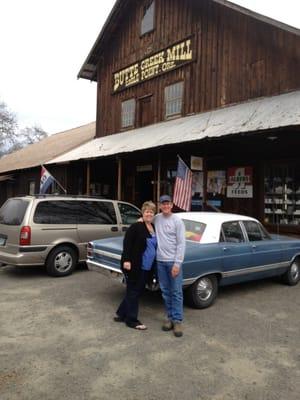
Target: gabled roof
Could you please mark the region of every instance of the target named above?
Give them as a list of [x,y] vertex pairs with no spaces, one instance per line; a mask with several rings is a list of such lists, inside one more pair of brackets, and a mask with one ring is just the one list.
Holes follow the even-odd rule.
[[300,126],[300,90],[285,94],[253,100],[194,115],[154,124],[124,132],[97,138],[69,152],[49,161],[48,164],[61,163],[83,159],[103,157],[143,150],[157,148],[174,144],[196,142],[204,139],[215,138],[244,133],[266,131],[283,127]]
[[71,150],[89,141],[95,137],[95,122],[94,122],[69,130],[54,134],[36,143],[29,145],[24,148],[7,155],[0,158],[0,173],[35,167],[45,163],[50,160]]
[[[96,72],[98,63],[103,46],[117,22],[122,10],[125,9],[128,4],[132,0],[116,0],[114,5],[104,25],[85,61],[78,74],[78,78],[88,79],[93,81],[97,80]],[[226,0],[210,0],[214,2],[260,21],[296,35],[300,36],[300,29],[291,26],[258,13]]]

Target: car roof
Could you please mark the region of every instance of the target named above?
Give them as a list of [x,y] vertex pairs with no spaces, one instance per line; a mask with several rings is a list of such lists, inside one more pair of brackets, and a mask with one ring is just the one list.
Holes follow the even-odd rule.
[[201,238],[201,243],[215,243],[219,242],[221,227],[224,222],[246,220],[250,221],[254,221],[258,222],[256,219],[243,215],[218,212],[182,212],[177,214],[180,218],[193,221],[204,223],[206,227]]
[[256,219],[248,216],[237,214],[226,213],[220,212],[198,212],[194,211],[196,212],[184,212],[176,213],[180,218],[192,220],[200,222],[207,224],[208,222],[213,223],[221,223],[230,221],[243,220],[248,220],[257,221]]

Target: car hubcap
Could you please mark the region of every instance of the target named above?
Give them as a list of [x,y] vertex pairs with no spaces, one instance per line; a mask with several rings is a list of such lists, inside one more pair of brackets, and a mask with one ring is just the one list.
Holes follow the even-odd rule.
[[203,278],[199,280],[197,287],[197,294],[199,298],[203,301],[205,301],[209,299],[212,293],[213,289],[211,280],[207,278]]
[[59,252],[55,258],[55,268],[60,272],[64,272],[71,268],[72,264],[72,258],[70,254],[65,252],[61,252],[60,254]]
[[295,263],[293,263],[291,267],[291,279],[292,277],[293,281],[296,281],[299,277],[299,266]]

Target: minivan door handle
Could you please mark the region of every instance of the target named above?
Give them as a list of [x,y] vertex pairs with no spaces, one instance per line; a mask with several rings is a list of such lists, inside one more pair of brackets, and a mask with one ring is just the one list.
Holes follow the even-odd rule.
[[114,232],[118,232],[118,227],[115,226],[111,228],[111,231]]
[[122,231],[124,232],[127,231],[128,227],[122,227]]

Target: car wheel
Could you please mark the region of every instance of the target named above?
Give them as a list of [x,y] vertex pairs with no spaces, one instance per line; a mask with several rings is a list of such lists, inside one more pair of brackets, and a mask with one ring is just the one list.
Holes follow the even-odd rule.
[[188,294],[187,292],[189,303],[194,307],[200,309],[206,308],[213,304],[217,296],[218,290],[218,281],[216,275],[208,275],[198,279],[198,280],[194,282],[192,286],[188,288]]
[[46,267],[48,274],[52,276],[59,277],[70,275],[73,271],[77,264],[77,256],[76,251],[72,248],[68,246],[59,246],[52,250],[52,251],[49,255],[46,262]]
[[283,279],[284,283],[289,284],[287,285],[293,286],[297,284],[299,282],[300,278],[300,273],[299,260],[294,260],[289,268],[285,274],[283,275]]

